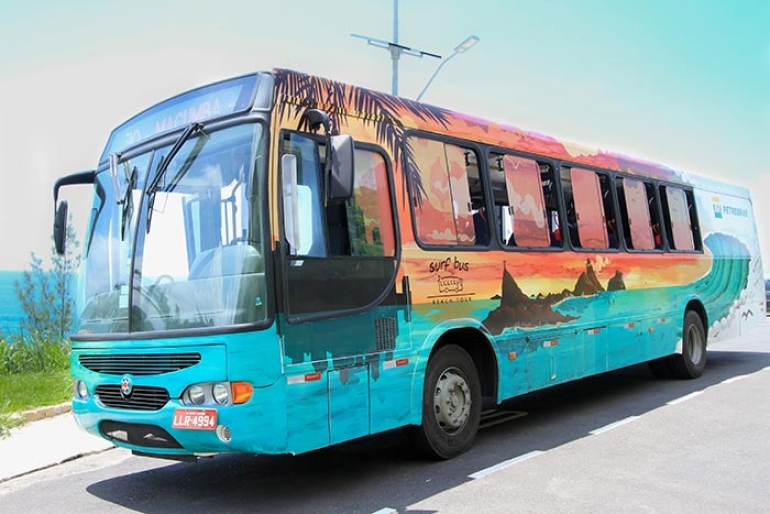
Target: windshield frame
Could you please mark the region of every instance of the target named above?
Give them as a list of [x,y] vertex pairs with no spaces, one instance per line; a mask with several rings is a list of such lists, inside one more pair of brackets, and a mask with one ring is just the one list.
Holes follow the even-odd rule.
[[[179,328],[153,330],[88,333],[80,332],[72,334],[72,339],[81,341],[102,340],[150,339],[184,337],[256,330],[271,325],[275,317],[275,291],[270,236],[268,176],[268,167],[270,139],[269,122],[265,113],[252,112],[247,116],[214,121],[206,124],[203,133],[199,132],[192,140],[243,125],[254,125],[255,139],[251,142],[249,163],[251,176],[250,187],[258,199],[252,206],[252,224],[256,216],[259,224],[249,227],[250,233],[261,233],[260,249],[264,266],[264,316],[259,320],[236,324],[231,323],[209,327]],[[147,155],[154,156],[148,176],[143,177],[140,201],[135,203],[134,208],[137,213],[131,224],[129,237],[132,247],[129,251],[131,269],[135,269],[137,256],[144,252],[140,245],[145,244],[148,198],[146,189],[151,182],[158,165],[158,160],[164,149],[168,150],[178,138],[184,126],[161,137],[144,141],[121,154],[121,163]],[[85,307],[85,285],[89,261],[107,259],[105,255],[98,256],[89,254],[98,213],[94,212],[87,230],[79,277],[80,293],[77,308],[79,316]],[[120,220],[122,205],[116,205],[111,189],[105,187],[100,193],[95,185],[94,207],[101,203],[101,209],[107,208],[114,211]],[[96,170],[97,177],[103,177],[106,185],[109,180],[109,165],[102,165]],[[132,294],[137,280],[132,276],[130,281]],[[129,299],[131,310],[135,308],[134,299]],[[79,318],[77,324],[79,330],[83,329]]]

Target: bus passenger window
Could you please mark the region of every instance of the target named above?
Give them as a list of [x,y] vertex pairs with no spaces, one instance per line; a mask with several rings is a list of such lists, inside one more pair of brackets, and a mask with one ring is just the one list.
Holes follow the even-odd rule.
[[477,157],[475,151],[455,145],[420,137],[410,137],[408,141],[414,155],[415,168],[410,171],[412,203],[417,236],[421,243],[435,245],[472,246],[488,243],[488,230],[485,225],[487,217],[483,211],[483,188],[479,174]]
[[[651,207],[654,198],[649,197],[650,191],[655,195],[651,184],[640,180],[627,177],[617,177],[616,183],[625,243],[627,248],[633,250],[652,250],[659,246],[656,240],[655,230],[652,220],[657,218],[657,212],[654,219]],[[660,240],[658,227],[658,242]]]
[[499,237],[504,245],[510,247],[542,247],[556,246],[553,235],[552,218],[549,213],[557,210],[557,201],[553,189],[553,170],[548,164],[541,164],[534,160],[518,156],[497,154],[492,153],[489,159],[489,167],[492,182]]
[[700,239],[700,235],[695,217],[694,199],[691,191],[687,191],[679,187],[660,185],[667,240],[670,248],[675,250],[690,251],[700,251],[702,247]]
[[567,216],[570,237],[572,245],[577,248],[608,249],[618,247],[618,232],[616,221],[613,196],[611,192],[610,180],[608,175],[581,168],[568,168],[564,167],[562,175],[562,184]]
[[648,207],[653,235],[654,248],[660,251],[663,247],[663,238],[661,228],[660,212],[658,199],[654,185],[650,183],[645,182],[645,187],[648,200]]

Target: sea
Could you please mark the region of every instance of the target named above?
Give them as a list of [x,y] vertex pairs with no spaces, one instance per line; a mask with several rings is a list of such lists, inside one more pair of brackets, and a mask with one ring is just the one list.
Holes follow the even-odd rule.
[[25,319],[25,315],[20,302],[16,294],[16,290],[14,284],[15,280],[21,282],[24,273],[20,271],[0,271],[0,336],[5,335],[21,334],[22,323]]

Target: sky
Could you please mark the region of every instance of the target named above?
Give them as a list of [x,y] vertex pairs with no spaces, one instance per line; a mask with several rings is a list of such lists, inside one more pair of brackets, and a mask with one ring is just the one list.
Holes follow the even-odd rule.
[[[57,177],[94,167],[112,129],[141,110],[178,93],[217,80],[275,67],[291,68],[391,93],[392,63],[389,52],[353,37],[352,33],[390,41],[407,46],[446,57],[470,34],[481,39],[472,49],[446,62],[422,98],[424,102],[578,143],[622,153],[745,186],[752,192],[766,271],[770,266],[770,105],[770,1],[743,0],[400,0],[394,25],[394,0],[198,1],[0,0],[0,238],[0,270],[28,269],[31,251],[44,258],[50,254],[53,213],[52,186]],[[415,99],[440,64],[437,58],[403,55],[398,66],[398,94]],[[62,189],[72,208],[78,235],[82,237],[91,190]]]

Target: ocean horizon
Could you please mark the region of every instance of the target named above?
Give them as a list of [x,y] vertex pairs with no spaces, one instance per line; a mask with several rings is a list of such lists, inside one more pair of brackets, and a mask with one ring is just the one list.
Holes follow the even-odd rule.
[[22,323],[25,321],[26,317],[16,293],[14,282],[23,280],[23,271],[5,271],[0,271],[0,336],[7,336],[20,334],[22,330]]

